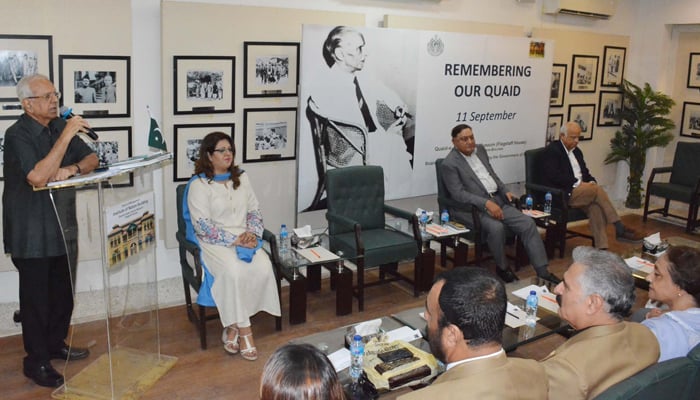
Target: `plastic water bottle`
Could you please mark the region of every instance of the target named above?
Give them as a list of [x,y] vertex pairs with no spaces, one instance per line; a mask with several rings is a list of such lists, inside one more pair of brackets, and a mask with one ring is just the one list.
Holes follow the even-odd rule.
[[449,214],[447,209],[443,209],[443,210],[440,217],[441,225],[444,226],[449,222]]
[[419,219],[419,224],[421,233],[425,233],[426,232],[426,228],[428,219],[427,211],[423,210]]
[[282,224],[280,229],[279,240],[279,253],[281,258],[285,258],[288,254],[289,246],[288,235],[288,231],[286,225],[287,224]]
[[357,383],[358,382],[363,370],[364,344],[360,335],[355,335],[351,344],[350,348],[351,358],[350,373],[353,383]]
[[549,192],[548,191],[545,195],[544,206],[543,211],[548,214],[551,214],[552,206],[552,194]]
[[537,294],[535,290],[531,290],[526,300],[525,310],[526,314],[526,324],[531,326],[535,325],[537,317],[538,299]]
[[531,195],[529,193],[526,198],[526,208],[529,212],[530,211],[533,209],[533,199]]

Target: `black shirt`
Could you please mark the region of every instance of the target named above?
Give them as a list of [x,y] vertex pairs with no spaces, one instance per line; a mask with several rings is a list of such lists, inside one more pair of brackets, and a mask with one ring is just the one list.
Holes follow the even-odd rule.
[[[61,228],[52,203],[49,190],[34,191],[26,179],[28,175],[38,162],[47,155],[58,138],[66,123],[60,119],[53,120],[50,124],[50,128],[45,127],[29,116],[24,114],[6,131],[4,145],[4,156],[3,227],[4,251],[16,258],[32,258],[58,256],[66,254]],[[75,189],[69,188],[53,191],[54,201],[67,239],[74,239],[77,235],[77,224],[75,214]],[[78,162],[93,152],[79,137],[75,136],[71,141],[61,163],[61,168]]]

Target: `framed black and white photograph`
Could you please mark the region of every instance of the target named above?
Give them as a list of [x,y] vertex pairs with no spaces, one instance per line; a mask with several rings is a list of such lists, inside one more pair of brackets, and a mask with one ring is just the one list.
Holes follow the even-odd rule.
[[687,84],[688,88],[700,88],[700,53],[689,53],[689,62]]
[[553,64],[551,85],[550,100],[550,107],[561,107],[564,103],[564,99],[566,84],[567,68],[567,64]]
[[611,46],[604,46],[604,64],[601,76],[601,87],[618,87],[622,84],[624,77],[624,72],[626,48]]
[[568,121],[577,122],[581,128],[581,133],[580,140],[592,140],[595,120],[595,104],[579,104],[575,105],[569,105]]
[[[223,132],[234,138],[234,132],[235,124],[215,123],[217,124],[188,124],[174,125],[174,156],[173,181],[188,181],[194,173],[194,167],[195,163],[199,157],[200,146],[203,139],[207,134],[217,131]],[[240,164],[240,152],[238,148],[234,157],[234,162]]]
[[62,94],[61,104],[72,109],[73,113],[88,118],[107,118],[130,117],[130,56],[103,56],[59,55],[59,90]]
[[274,97],[297,96],[297,92],[299,76],[299,43],[287,42],[244,42],[244,97]]
[[599,57],[591,55],[572,55],[572,71],[570,83],[570,92],[595,92],[597,83],[597,76]]
[[226,113],[234,113],[235,85],[235,57],[227,56],[174,56],[174,83],[173,92],[174,104],[173,108],[176,115],[193,114]]
[[700,138],[700,103],[684,102],[681,123],[680,135],[689,137]]
[[621,126],[622,121],[621,117],[621,113],[623,105],[623,92],[605,91],[600,91],[599,96],[597,126]]
[[52,36],[44,35],[12,35],[0,34],[0,119],[15,119],[22,114],[22,108],[16,92],[16,85],[22,77],[38,73],[46,76],[53,82],[53,61]]
[[554,141],[558,140],[561,127],[563,124],[563,114],[550,114],[548,117],[547,127],[546,134],[545,146]]
[[243,162],[257,162],[287,160],[292,160],[296,158],[296,142],[297,138],[296,129],[297,108],[269,108],[265,109],[244,109]]
[[0,120],[0,181],[4,180],[4,137],[7,130],[15,121],[13,120]]
[[[109,165],[121,160],[132,157],[132,137],[131,133],[132,129],[129,125],[122,127],[99,127],[93,128],[99,137],[99,141],[94,141],[87,139],[83,139],[87,144],[97,155],[100,165]],[[130,173],[111,178],[110,181],[113,187],[129,187],[133,186],[133,174]]]

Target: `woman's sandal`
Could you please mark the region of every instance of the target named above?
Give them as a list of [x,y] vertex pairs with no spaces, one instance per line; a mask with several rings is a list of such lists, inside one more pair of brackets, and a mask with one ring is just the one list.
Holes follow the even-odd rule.
[[[222,334],[222,341],[224,344],[224,350],[230,354],[236,354],[240,351],[239,338],[239,332],[238,328],[234,327],[225,327]],[[229,339],[229,329],[235,330],[235,334],[233,339]]]
[[[252,333],[246,335],[242,335],[239,337],[245,341],[246,348],[240,348],[240,344],[239,342],[240,353],[243,358],[250,361],[254,361],[258,359],[258,355],[256,347],[252,346],[249,341],[248,337],[252,337]],[[239,340],[240,343],[240,338]]]

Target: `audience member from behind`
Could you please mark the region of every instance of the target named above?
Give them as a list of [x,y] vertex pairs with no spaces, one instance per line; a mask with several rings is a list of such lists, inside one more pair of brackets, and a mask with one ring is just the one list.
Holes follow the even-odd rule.
[[[203,138],[200,148],[200,155],[195,164],[195,174],[188,183],[186,199],[193,230],[202,252],[201,256],[206,268],[214,280],[211,286],[211,295],[217,307],[224,328],[222,336],[225,351],[231,354],[240,353],[243,358],[252,361],[257,359],[258,353],[254,343],[250,317],[261,311],[280,317],[280,306],[275,275],[268,255],[259,249],[264,228],[258,201],[248,176],[234,163],[235,149],[232,137],[222,132],[212,132]],[[203,285],[209,282],[205,278]]]
[[265,400],[344,400],[345,396],[334,367],[325,355],[315,347],[309,344],[288,344],[277,349],[271,356],[266,363],[263,370],[260,387],[260,399]]
[[450,270],[439,276],[427,296],[425,315],[430,346],[432,354],[447,365],[447,370],[434,381],[430,386],[400,397],[401,400],[422,399],[545,399],[547,395],[547,380],[543,367],[533,360],[506,357],[502,344],[502,335],[506,312],[506,293],[502,282],[485,269],[473,267],[463,267]]
[[607,251],[597,250],[591,247],[576,247],[573,252],[573,262],[564,275],[563,281],[556,286],[555,291],[560,306],[558,314],[580,332],[560,346],[542,361],[549,380],[549,399],[592,399],[611,386],[633,375],[656,362],[659,355],[659,345],[650,330],[638,323],[624,322],[623,318],[628,316],[635,299],[634,279],[628,267],[619,256]]
[[669,359],[684,356],[700,342],[700,251],[686,246],[672,247],[658,259],[653,272],[646,277],[649,282],[649,298],[664,304],[670,309],[663,311],[656,307],[647,313],[647,319],[641,323],[652,330],[658,341],[660,348],[660,354],[659,362]]

